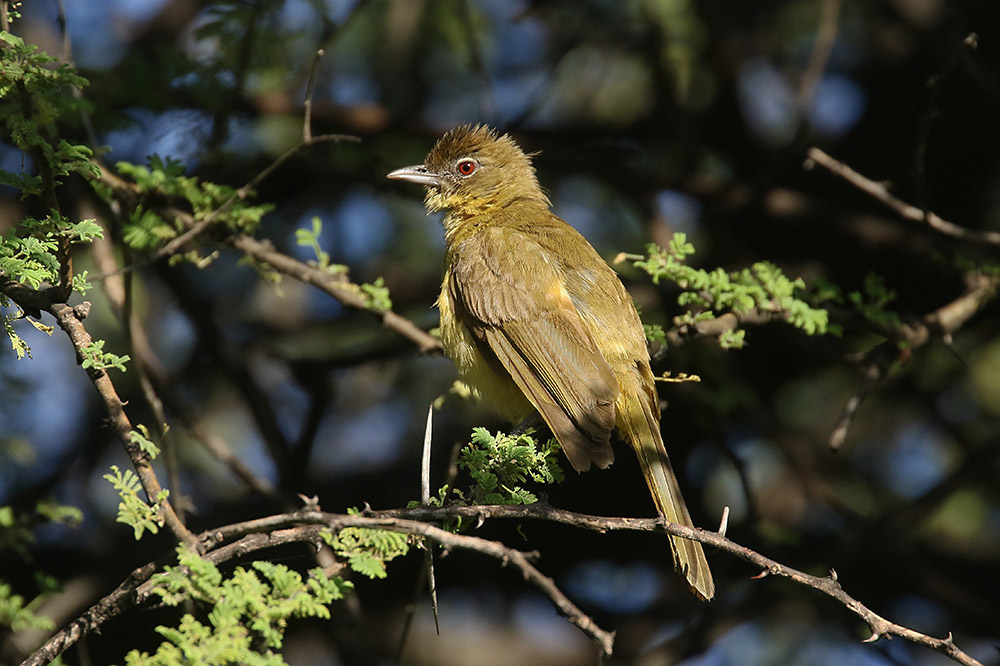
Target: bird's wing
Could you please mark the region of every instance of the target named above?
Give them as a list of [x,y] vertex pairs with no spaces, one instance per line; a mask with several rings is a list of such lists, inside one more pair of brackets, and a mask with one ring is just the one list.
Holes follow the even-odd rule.
[[467,325],[497,359],[540,413],[562,445],[573,467],[579,471],[589,468],[591,462],[603,468],[614,462],[609,439],[615,424],[614,404],[618,393],[617,380],[579,314],[563,283],[557,267],[545,250],[526,235],[509,229],[495,227],[478,233],[463,241],[452,255],[450,291],[452,300],[461,306],[467,316]]

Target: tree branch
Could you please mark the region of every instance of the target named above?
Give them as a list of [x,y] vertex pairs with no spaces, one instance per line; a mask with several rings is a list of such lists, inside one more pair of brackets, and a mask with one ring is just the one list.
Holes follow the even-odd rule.
[[902,200],[890,193],[885,186],[869,179],[842,162],[835,159],[818,148],[814,147],[809,149],[804,165],[805,169],[812,169],[817,164],[879,201],[905,219],[924,224],[942,234],[966,241],[1000,247],[1000,232],[970,230],[943,219],[933,212],[925,211]]
[[[110,422],[129,456],[150,502],[155,502],[162,489],[148,455],[132,439],[131,435],[133,428],[124,410],[124,405],[106,371],[90,368],[88,375],[101,397]],[[89,309],[89,302],[73,308],[64,303],[57,303],[47,308],[68,336],[76,351],[79,362],[84,358],[83,350],[92,343],[92,339],[81,322]],[[197,548],[198,543],[195,537],[182,523],[169,501],[164,500],[160,505],[165,523],[178,539],[191,547]]]
[[264,263],[280,273],[316,287],[333,297],[347,307],[369,312],[381,319],[383,326],[413,342],[422,353],[436,353],[442,350],[440,341],[417,326],[410,320],[390,310],[382,310],[371,307],[363,296],[358,286],[341,273],[334,273],[306,264],[276,250],[272,242],[245,235],[240,235],[229,238],[228,243],[248,256]]

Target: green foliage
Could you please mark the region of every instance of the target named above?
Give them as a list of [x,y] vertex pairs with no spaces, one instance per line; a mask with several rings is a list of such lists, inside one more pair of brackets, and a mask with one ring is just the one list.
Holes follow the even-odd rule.
[[656,342],[662,344],[666,344],[666,334],[661,324],[648,324],[644,323],[643,326],[646,339],[650,342]]
[[59,264],[55,254],[62,239],[75,243],[89,243],[94,239],[103,237],[102,228],[93,220],[69,221],[54,211],[45,219],[24,218],[0,238],[0,275],[36,290],[45,282],[55,284],[58,280]]
[[133,528],[136,541],[140,539],[145,531],[155,534],[164,526],[164,520],[160,513],[160,504],[166,500],[169,495],[169,491],[165,489],[160,491],[154,504],[151,505],[141,499],[139,493],[142,489],[139,478],[130,470],[121,471],[117,466],[111,465],[111,474],[106,474],[102,477],[110,482],[118,492],[121,500],[116,521],[127,525]]
[[330,259],[330,255],[322,249],[319,243],[319,237],[322,232],[322,220],[315,215],[312,219],[312,229],[298,229],[295,233],[296,241],[298,245],[311,248],[314,252],[316,256],[316,261],[311,263],[317,267],[335,274],[347,273],[347,267],[341,264],[331,264]]
[[319,567],[309,571],[308,579],[282,565],[263,561],[252,562],[251,571],[240,566],[226,579],[215,565],[183,546],[178,546],[178,566],[167,566],[150,580],[154,591],[170,607],[189,600],[207,609],[205,624],[190,614],[184,614],[177,627],[160,626],[155,630],[166,639],[153,655],[133,649],[126,656],[125,663],[130,666],[184,666],[190,664],[282,666],[286,662],[274,651],[281,649],[288,622],[291,618],[312,617],[330,619],[328,605],[343,598],[353,584],[336,577],[327,577]]
[[392,302],[390,297],[388,288],[384,285],[384,281],[382,277],[378,277],[374,283],[367,283],[360,285],[360,289],[366,301],[366,307],[379,312],[384,312],[392,309]]
[[875,273],[867,273],[861,290],[852,292],[848,296],[849,301],[864,318],[879,326],[891,328],[901,325],[899,314],[885,308],[888,304],[895,300],[897,293],[893,290],[887,287],[883,278]]
[[50,500],[46,499],[37,501],[33,514],[18,514],[11,506],[0,506],[0,551],[11,550],[23,558],[29,558],[28,548],[34,541],[34,536],[32,530],[36,525],[51,523],[59,523],[74,527],[78,526],[82,520],[82,512],[76,507],[61,505]]
[[[408,553],[412,537],[402,533],[378,529],[354,527],[346,527],[335,533],[327,531],[322,532],[324,540],[341,558],[346,559],[351,569],[370,578],[384,579],[387,575],[385,564],[391,560]],[[360,512],[353,508],[348,510],[349,515],[356,515]]]
[[550,439],[543,445],[539,445],[529,431],[516,435],[511,435],[499,432],[494,435],[484,428],[479,427],[473,430],[470,443],[459,452],[458,465],[469,472],[474,484],[467,495],[459,493],[462,498],[472,504],[491,504],[514,505],[531,504],[537,502],[537,496],[520,486],[529,479],[537,483],[552,484],[564,481],[564,474],[558,462],[559,446],[555,439]]
[[[82,521],[82,512],[76,507],[60,505],[50,500],[39,500],[32,514],[18,514],[11,506],[0,506],[0,551],[12,551],[19,557],[27,561],[32,561],[28,548],[34,541],[33,528],[41,524],[60,523],[75,527]],[[49,593],[57,591],[60,586],[50,577],[36,571],[36,585],[42,592],[28,603],[22,595],[14,594],[12,586],[0,580],[0,628],[6,628],[15,632],[28,629],[53,630],[55,625],[49,618],[37,615],[36,610]]]
[[86,369],[105,370],[113,368],[123,372],[127,371],[125,365],[130,359],[129,355],[119,356],[110,352],[103,352],[105,340],[97,340],[92,342],[80,350],[83,356],[82,367]]
[[[674,282],[683,290],[678,299],[678,304],[687,308],[686,313],[674,319],[677,325],[691,324],[714,318],[729,311],[739,316],[753,309],[763,312],[781,313],[787,321],[810,336],[829,332],[828,314],[825,310],[813,307],[805,299],[805,282],[800,278],[791,281],[777,266],[769,262],[758,262],[739,271],[728,272],[719,267],[711,271],[690,267],[686,262],[687,258],[695,253],[695,249],[682,232],[673,236],[668,249],[652,244],[647,246],[647,256],[634,262],[635,266],[646,271],[657,285],[663,279]],[[742,347],[745,331],[738,329],[720,336],[719,342],[722,347]]]
[[40,595],[27,604],[23,596],[14,594],[10,585],[0,581],[0,627],[6,627],[15,632],[27,629],[37,629],[50,631],[55,628],[51,619],[43,616],[36,615],[35,611],[45,597]]
[[[0,183],[20,189],[22,199],[39,196],[45,203],[43,209],[55,206],[54,191],[64,177],[75,172],[93,180],[100,177],[100,169],[91,161],[92,153],[89,148],[56,138],[58,119],[63,113],[78,109],[82,103],[74,98],[71,89],[84,87],[88,83],[67,64],[56,65],[56,59],[9,33],[0,32],[0,98],[8,102],[0,105],[0,125],[17,149],[32,157],[38,173],[0,171]],[[71,222],[60,215],[57,210],[51,210],[45,219],[27,218],[17,223],[0,238],[0,282],[11,282],[37,290],[45,283],[58,284],[60,261],[57,254],[67,242],[88,242],[101,235],[101,228],[92,220]],[[30,355],[30,350],[12,324],[24,314],[14,306],[12,311],[0,311],[0,323],[19,359]],[[82,294],[88,286],[85,280],[74,277],[70,287]],[[13,302],[0,294],[0,307],[12,308]]]
[[[274,207],[270,204],[252,205],[245,200],[253,193],[238,191],[231,187],[184,176],[183,165],[170,157],[165,160],[156,155],[151,155],[148,167],[122,162],[116,164],[119,173],[134,182],[143,198],[182,200],[188,204],[196,222],[209,220],[230,232],[239,233],[253,233],[259,225],[261,218]],[[147,206],[137,205],[123,229],[123,240],[132,248],[139,251],[153,251],[186,230],[180,220],[168,221]]]
[[[322,232],[322,220],[318,217],[312,217],[312,229],[297,229],[295,233],[296,241],[298,245],[311,248],[316,256],[316,260],[308,263],[318,268],[336,275],[346,274],[349,268],[344,265],[331,263],[329,253],[323,250],[319,242],[319,238]],[[379,312],[384,312],[393,308],[388,288],[384,284],[383,277],[378,277],[374,283],[357,285],[348,282],[343,286],[359,293],[362,297],[366,308]]]
[[[147,455],[152,459],[157,457],[160,453],[160,449],[150,438],[150,433],[147,427],[142,424],[138,424],[136,430],[131,431],[130,436],[130,441],[135,444]],[[164,436],[168,432],[169,426],[165,425],[163,431]]]
[[35,45],[25,43],[20,37],[0,31],[0,40],[6,43],[0,51],[0,99],[20,98],[20,103],[0,104],[0,120],[12,141],[17,148],[45,161],[51,171],[52,182],[45,183],[41,175],[33,176],[23,173],[0,172],[0,182],[20,189],[23,197],[41,195],[45,187],[55,187],[69,173],[78,173],[89,178],[98,178],[101,170],[91,161],[92,153],[87,146],[72,144],[64,140],[53,141],[57,120],[62,113],[78,108],[80,104],[69,91],[74,88],[81,89],[88,83],[68,64],[54,65],[56,59],[41,51]]
[[[529,479],[535,483],[550,484],[562,482],[566,476],[559,464],[559,444],[553,437],[540,445],[535,439],[531,429],[516,435],[499,432],[492,434],[485,428],[479,427],[473,430],[469,444],[458,453],[458,466],[468,471],[474,484],[465,491],[447,486],[440,488],[436,496],[430,498],[429,506],[443,506],[449,503],[464,505],[490,504],[497,505],[527,505],[538,501],[538,496],[521,486]],[[449,529],[459,531],[463,528],[463,519],[457,518],[445,526]],[[421,505],[413,500],[408,506],[412,508]]]

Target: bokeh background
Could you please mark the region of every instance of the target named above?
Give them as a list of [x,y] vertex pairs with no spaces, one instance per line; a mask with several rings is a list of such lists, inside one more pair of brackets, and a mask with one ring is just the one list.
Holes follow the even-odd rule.
[[[462,122],[485,122],[510,132],[530,152],[557,213],[576,227],[609,259],[684,231],[697,249],[693,264],[737,270],[765,258],[814,285],[820,277],[854,291],[873,273],[883,277],[903,321],[920,318],[964,293],[963,266],[997,263],[997,248],[964,244],[903,220],[826,172],[802,168],[806,149],[816,145],[905,198],[967,228],[1000,230],[1000,4],[992,0],[701,0],[243,0],[62,0],[70,52],[59,29],[60,3],[31,0],[15,31],[50,53],[71,58],[88,79],[89,122],[66,116],[61,134],[106,149],[106,164],[171,155],[197,177],[240,187],[301,138],[303,97],[316,49],[326,51],[316,70],[313,131],[352,134],[361,141],[318,145],[300,153],[258,186],[258,199],[276,204],[258,234],[303,261],[315,257],[295,242],[295,231],[322,218],[322,246],[360,282],[384,277],[396,311],[433,329],[443,246],[439,221],[424,214],[419,188],[384,180],[389,169],[420,162],[438,134]],[[702,383],[664,386],[664,432],[697,524],[713,527],[730,506],[729,536],[782,562],[822,576],[832,567],[849,593],[889,619],[939,637],[948,634],[984,663],[997,664],[1000,615],[1000,308],[989,304],[947,343],[937,340],[892,363],[890,374],[869,392],[838,453],[827,445],[845,405],[864,383],[856,359],[881,341],[848,316],[843,337],[809,337],[781,323],[751,328],[744,350],[722,350],[713,340],[694,340],[665,352],[657,369],[700,374]],[[171,496],[183,495],[194,530],[282,511],[297,493],[318,495],[325,510],[398,507],[419,496],[419,455],[427,406],[452,386],[453,368],[305,284],[264,281],[230,249],[207,268],[142,264],[134,273],[136,311],[169,384],[179,478]],[[478,533],[543,553],[539,566],[604,627],[618,631],[613,663],[703,665],[943,664],[946,658],[899,640],[862,645],[869,632],[855,616],[825,597],[781,579],[750,580],[757,571],[723,553],[709,553],[720,594],[710,605],[694,601],[671,571],[665,542],[651,535],[598,535],[556,526],[488,524]],[[34,358],[0,354],[0,505],[28,506],[45,496],[84,509],[84,525],[39,530],[34,563],[67,586],[46,608],[64,624],[136,567],[171,548],[168,535],[133,542],[130,530],[114,523],[117,496],[101,475],[128,462],[66,340],[22,326]],[[303,622],[291,628],[284,653],[289,664],[584,664],[598,661],[594,647],[515,573],[473,554],[453,553],[438,563],[442,635],[435,636],[427,595],[415,591],[423,560],[417,555],[390,565],[388,581],[357,581],[358,594],[330,623]],[[654,515],[636,463],[622,450],[611,471],[574,476],[545,492],[555,506],[603,515]],[[130,647],[153,648],[172,611],[151,610],[118,619],[66,655],[67,664],[117,663]],[[434,484],[443,483],[452,449],[476,425],[501,426],[483,407],[452,398],[435,414]],[[617,266],[648,321],[671,326],[678,290]],[[220,438],[276,492],[253,493],[189,434],[192,427]],[[88,326],[113,352],[128,353],[121,325],[99,287]],[[62,191],[64,211],[110,224],[110,216],[82,180]],[[134,422],[151,422],[134,374],[113,376]],[[77,265],[99,275],[121,257],[111,243],[79,255]],[[32,597],[28,564],[0,554],[3,576]],[[0,231],[27,214],[16,193],[0,187]],[[304,452],[282,475],[267,451],[275,442]],[[19,171],[26,158],[4,141],[0,168]],[[305,550],[274,553],[285,564],[312,566]],[[0,662],[31,646],[6,637]],[[407,609],[415,607],[413,628],[398,658]]]

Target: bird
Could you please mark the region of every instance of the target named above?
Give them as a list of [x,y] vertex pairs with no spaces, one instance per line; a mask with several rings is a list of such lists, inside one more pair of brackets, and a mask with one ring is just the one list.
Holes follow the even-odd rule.
[[[511,137],[483,124],[458,126],[442,135],[421,164],[393,170],[386,177],[426,187],[425,205],[429,212],[444,211],[445,260],[439,300],[441,344],[464,382],[488,407],[514,424],[538,413],[548,426],[575,471],[609,467],[615,459],[610,439],[614,430],[635,452],[658,513],[668,521],[693,527],[660,431],[660,410],[643,327],[632,300],[618,276],[579,232],[552,212],[550,200],[539,185],[531,159]],[[714,597],[714,582],[701,543],[670,534],[673,563],[697,598],[708,601]]]

